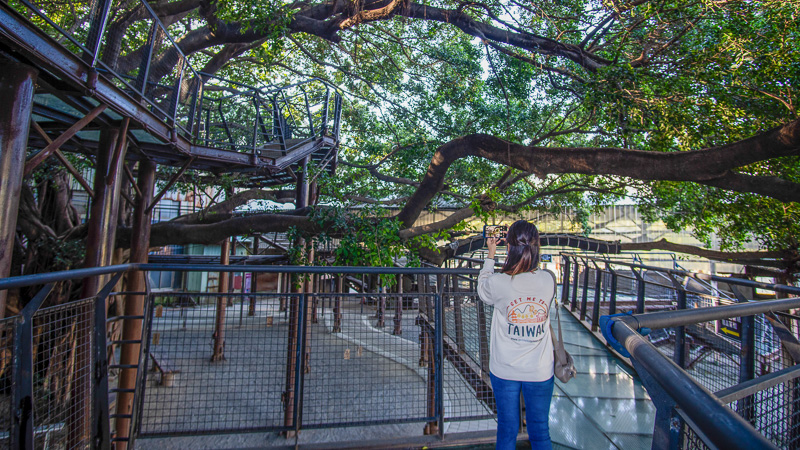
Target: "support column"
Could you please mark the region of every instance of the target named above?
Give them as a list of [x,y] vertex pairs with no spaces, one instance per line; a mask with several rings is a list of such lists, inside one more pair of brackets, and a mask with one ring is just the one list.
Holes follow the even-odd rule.
[[[259,272],[251,272],[251,288],[250,290],[251,294],[249,303],[248,316],[255,316],[256,310],[256,294],[258,289],[258,285],[257,281]],[[260,235],[253,235],[253,241],[252,256],[258,256],[259,239]]]
[[[148,207],[153,198],[155,184],[156,164],[147,160],[141,160],[138,166],[138,184],[140,195],[135,200],[130,257],[130,263],[146,263],[148,257],[152,212]],[[137,375],[137,369],[122,369],[119,379],[119,391],[116,406],[116,437],[124,439],[129,437]],[[142,331],[143,320],[130,318],[123,321],[122,340],[127,342],[121,346],[120,365],[138,365],[141,345],[131,342],[143,340]],[[124,316],[143,316],[145,308],[146,296],[139,294],[130,294],[125,297]],[[142,271],[129,272],[127,290],[131,292],[144,292],[146,288],[146,273]],[[125,450],[128,446],[128,441],[122,440],[116,444],[116,450]]]
[[[284,426],[297,427],[296,419],[299,411],[295,411],[295,396],[300,394],[295,391],[295,382],[298,366],[297,356],[301,330],[299,297],[289,297],[289,326],[287,340],[287,362],[284,394],[283,398],[284,406]],[[307,172],[308,156],[303,161],[296,185],[296,210],[308,206],[308,193],[309,189]],[[301,282],[299,287],[295,280],[290,280],[291,286],[287,292],[296,293],[302,293],[306,288],[306,282]],[[299,239],[292,244],[307,252],[305,239]],[[295,437],[294,431],[286,431],[286,438]],[[303,320],[308,316],[302,313]],[[287,278],[294,278],[287,274]],[[306,358],[304,351],[302,357]]]
[[[10,276],[16,228],[19,201],[23,179],[23,175],[33,98],[38,71],[29,66],[10,61],[4,61],[4,68],[0,73],[0,102],[3,106],[0,110],[0,208],[3,212],[0,216],[0,279]],[[0,290],[0,320],[4,317],[6,306],[7,290]]]
[[[91,203],[86,244],[86,255],[84,261],[84,267],[96,267],[110,265],[114,251],[120,194],[120,188],[126,149],[122,147],[120,157],[116,158],[112,156],[120,134],[118,129],[105,129],[101,131],[96,161],[94,184],[94,197]],[[108,276],[88,278],[84,280],[81,296],[86,297],[96,295],[103,279]]]
[[[94,196],[91,204],[84,267],[94,267],[110,265],[114,252],[122,172],[125,156],[126,147],[117,145],[117,141],[123,137],[118,129],[105,129],[101,131],[96,160],[94,184]],[[71,415],[68,421],[68,442],[70,447],[82,446],[89,442],[92,398],[90,375],[76,376],[71,393],[72,402],[71,409],[79,412]],[[90,363],[92,324],[85,321],[76,328],[76,348],[86,349],[77,353],[75,367],[88,367]],[[84,279],[81,294],[85,298],[97,295],[99,288],[110,277],[106,275],[101,277],[92,277]],[[115,157],[115,148],[119,152]]]
[[[224,360],[224,349],[225,317],[227,302],[227,297],[224,295],[219,295],[217,303],[215,329],[214,336],[213,353],[211,359],[212,362]],[[226,238],[222,243],[221,248],[221,265],[229,265],[230,249],[230,239]],[[229,289],[228,276],[228,272],[219,272],[219,281],[218,292],[221,294],[227,294]]]

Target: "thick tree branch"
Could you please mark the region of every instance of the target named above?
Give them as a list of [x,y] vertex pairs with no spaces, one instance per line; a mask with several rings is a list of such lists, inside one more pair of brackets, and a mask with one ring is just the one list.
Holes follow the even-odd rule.
[[[305,215],[295,215],[309,212],[304,210],[298,210],[288,214],[258,214],[234,217],[218,222],[206,224],[193,224],[174,221],[157,223],[152,226],[150,243],[151,247],[170,245],[203,244],[214,244],[231,236],[242,236],[256,233],[285,232],[294,227],[302,231],[312,233],[321,233],[325,227],[319,226]],[[119,228],[117,232],[118,236],[117,245],[124,248],[130,245],[131,228]]]
[[658,241],[641,243],[621,243],[619,248],[623,251],[644,251],[661,250],[681,253],[693,255],[712,260],[729,262],[744,265],[759,265],[775,267],[786,267],[788,261],[796,260],[798,255],[780,251],[762,251],[728,252],[718,251],[701,248],[695,246],[673,243],[663,239]]
[[257,189],[253,189],[236,193],[226,200],[194,213],[183,215],[172,220],[173,223],[189,223],[193,224],[217,222],[230,218],[235,208],[244,205],[253,200],[272,200],[280,203],[290,201],[294,201],[294,192],[290,190],[276,190],[270,191]]
[[527,146],[511,143],[489,135],[476,134],[453,140],[441,146],[436,152],[418,189],[398,216],[406,227],[410,228],[430,201],[442,188],[447,170],[455,160],[468,156],[479,156],[524,171],[533,173],[542,178],[549,174],[574,173],[593,175],[613,175],[642,180],[686,181],[737,190],[747,183],[747,192],[769,196],[784,202],[800,202],[800,185],[772,177],[752,177],[732,173],[734,169],[759,161],[785,156],[796,155],[800,152],[800,119],[745,140],[718,147],[684,152],[654,152],[613,148],[562,148]]

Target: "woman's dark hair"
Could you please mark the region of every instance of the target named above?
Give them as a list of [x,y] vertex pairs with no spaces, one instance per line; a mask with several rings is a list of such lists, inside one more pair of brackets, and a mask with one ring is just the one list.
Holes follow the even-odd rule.
[[509,227],[507,234],[508,255],[501,271],[512,276],[521,273],[536,270],[538,267],[540,248],[539,232],[535,225],[524,220],[518,220]]

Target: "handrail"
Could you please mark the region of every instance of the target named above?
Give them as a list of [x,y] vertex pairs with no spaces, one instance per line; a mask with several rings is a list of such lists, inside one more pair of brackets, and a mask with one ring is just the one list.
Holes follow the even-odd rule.
[[[100,267],[77,269],[40,274],[17,276],[0,279],[0,290],[16,288],[102,275],[133,270],[156,271],[218,272],[242,272],[242,266],[237,266],[214,264],[163,264],[141,263],[129,263],[117,265]],[[479,274],[479,269],[456,269],[413,267],[378,267],[356,266],[288,266],[270,265],[268,266],[247,266],[245,271],[255,273],[352,274],[462,274],[466,273]]]
[[656,312],[641,314],[613,317],[617,323],[623,323],[638,331],[644,328],[655,329],[668,328],[737,317],[742,317],[797,308],[800,308],[800,298],[790,298],[786,299],[780,299],[756,301],[731,305]]
[[[615,317],[615,324],[612,330],[613,335],[630,353],[633,360],[668,394],[683,411],[719,448],[732,449],[772,449],[777,447],[757,431],[743,418],[727,407],[711,392],[689,376],[676,364],[661,353],[647,340],[624,321]],[[637,366],[637,372],[641,372]]]
[[650,270],[668,273],[674,275],[687,276],[701,280],[710,280],[723,282],[729,284],[765,289],[783,293],[800,295],[800,287],[776,284],[765,283],[738,278],[724,277],[716,275],[693,272],[646,265],[613,260],[606,258],[594,257],[586,255],[581,255],[563,252],[559,255],[568,257],[579,258],[635,268]]

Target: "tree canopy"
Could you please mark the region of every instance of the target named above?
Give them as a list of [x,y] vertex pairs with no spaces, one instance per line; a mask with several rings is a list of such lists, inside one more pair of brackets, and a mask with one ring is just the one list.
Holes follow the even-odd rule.
[[[800,202],[800,94],[800,2],[796,0],[669,0],[522,2],[517,0],[459,1],[374,1],[181,0],[150,2],[184,53],[203,71],[252,84],[285,82],[311,76],[328,80],[346,93],[337,176],[317,178],[319,203],[340,206],[386,205],[400,208],[388,229],[404,240],[457,228],[463,219],[499,211],[511,213],[571,206],[585,211],[623,199],[634,199],[651,220],[662,219],[672,230],[691,228],[696,236],[710,245],[712,237],[719,238],[721,250],[737,250],[748,241],[784,256],[786,271],[797,272]],[[227,236],[292,229],[316,234],[331,223],[305,212],[238,217],[231,213],[237,205],[255,198],[281,198],[280,191],[244,194],[212,214],[187,217],[153,227],[152,243],[215,242]],[[121,70],[132,64],[144,41],[134,44],[125,32],[142,26],[144,8],[136,1],[115,6],[104,61]],[[452,207],[456,212],[446,221],[423,227],[416,225],[421,211],[431,207]],[[165,74],[176,55],[159,54]]]

